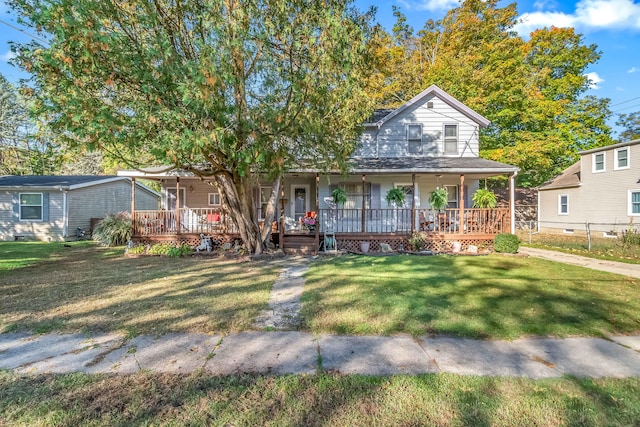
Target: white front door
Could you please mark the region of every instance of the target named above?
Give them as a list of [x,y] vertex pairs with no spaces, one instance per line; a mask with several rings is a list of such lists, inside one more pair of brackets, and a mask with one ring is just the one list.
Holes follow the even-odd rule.
[[307,211],[309,211],[309,195],[310,185],[293,185],[291,188],[291,212],[293,215],[294,220],[298,221],[300,218],[305,216]]

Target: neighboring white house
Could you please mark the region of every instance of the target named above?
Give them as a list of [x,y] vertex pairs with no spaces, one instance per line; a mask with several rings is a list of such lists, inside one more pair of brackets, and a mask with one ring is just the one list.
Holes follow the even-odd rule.
[[[91,225],[91,218],[103,218],[108,214],[131,211],[131,200],[132,188],[131,179],[117,176],[2,176],[0,180],[0,240],[31,239],[49,241],[62,241],[76,238],[77,227],[88,231]],[[143,185],[136,182],[136,206],[142,209],[158,209],[159,194]]]
[[556,229],[571,232],[577,229],[584,230],[588,222],[591,230],[604,232],[619,231],[632,223],[640,223],[640,139],[580,152],[580,160],[554,179],[539,188],[539,213],[540,229]]

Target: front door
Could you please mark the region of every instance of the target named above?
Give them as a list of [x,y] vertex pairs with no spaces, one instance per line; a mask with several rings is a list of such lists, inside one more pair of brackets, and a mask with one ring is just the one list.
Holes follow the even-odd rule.
[[[166,203],[166,210],[172,211],[176,209],[177,193],[176,188],[167,188]],[[185,205],[185,189],[180,187],[180,208],[183,208]]]
[[291,207],[291,211],[293,215],[294,220],[299,221],[301,217],[305,216],[307,211],[309,211],[309,185],[293,185],[291,191],[292,194],[291,199],[292,200]]

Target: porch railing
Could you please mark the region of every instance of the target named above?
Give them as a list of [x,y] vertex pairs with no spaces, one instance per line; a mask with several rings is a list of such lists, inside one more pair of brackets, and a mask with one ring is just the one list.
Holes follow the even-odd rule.
[[[412,216],[412,209],[328,209],[320,209],[317,216],[318,220],[319,232],[348,233],[387,233],[410,234],[412,230],[443,234],[484,234],[493,235],[510,231],[510,216],[508,208],[479,209],[475,208],[464,209],[461,214],[460,209],[447,209],[440,211],[429,209],[415,209]],[[134,235],[170,235],[182,233],[207,234],[232,234],[238,231],[230,216],[218,208],[181,208],[177,211],[151,210],[136,211],[134,221]]]

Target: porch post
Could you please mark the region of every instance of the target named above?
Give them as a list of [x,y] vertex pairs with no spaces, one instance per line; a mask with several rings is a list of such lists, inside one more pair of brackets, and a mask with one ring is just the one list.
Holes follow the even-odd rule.
[[280,223],[279,228],[279,248],[284,251],[284,235],[285,213],[285,200],[284,179],[283,175],[281,182],[281,195],[280,199],[281,203],[281,214],[279,220]]
[[510,222],[510,232],[515,235],[515,179],[517,171],[509,176],[509,200]]
[[132,176],[131,180],[132,184],[132,190],[131,188],[132,193],[131,202],[131,216],[133,235],[136,235],[137,229],[136,231],[135,212],[135,196],[136,178]]
[[464,230],[463,226],[464,216],[464,211],[465,207],[464,198],[464,174],[461,174],[460,177],[459,201],[459,226],[458,232],[463,234]]
[[413,234],[415,231],[415,221],[416,217],[415,212],[415,193],[416,195],[415,186],[415,174],[412,174],[412,191],[411,212],[411,233]]
[[361,226],[361,232],[364,233],[365,231],[365,209],[366,205],[365,200],[365,174],[362,174],[362,205]]
[[176,234],[180,234],[181,227],[180,208],[180,182],[179,177],[176,177],[176,208],[175,212],[176,218]]
[[314,243],[315,241],[314,255],[318,255],[319,243],[319,229],[320,225],[319,221],[320,217],[319,210],[319,175],[320,174],[316,173],[315,182],[315,205],[316,219],[315,232],[315,236]]

